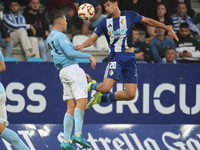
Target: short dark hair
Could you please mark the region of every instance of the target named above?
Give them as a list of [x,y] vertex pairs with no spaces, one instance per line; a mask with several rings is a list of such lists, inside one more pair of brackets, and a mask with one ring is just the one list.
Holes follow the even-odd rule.
[[53,11],[50,16],[50,20],[51,24],[54,24],[54,21],[59,18],[63,18],[61,17],[66,16],[66,12],[65,12],[61,10],[56,10],[58,11]]
[[132,30],[140,32],[138,31],[140,30],[136,27],[133,27]]
[[9,5],[14,2],[18,3],[18,5],[19,3],[20,5],[19,0],[11,0],[9,4]]
[[181,22],[180,28],[189,28],[189,27],[188,23],[184,22],[182,24]]
[[171,50],[171,49],[175,51],[175,49],[171,47],[169,48],[165,51],[170,50]]
[[177,9],[180,4],[185,4],[185,5],[187,9],[187,5],[183,2],[179,2],[177,6]]
[[109,1],[115,3],[113,2],[118,2],[119,5],[119,0],[101,0],[101,3],[102,5]]

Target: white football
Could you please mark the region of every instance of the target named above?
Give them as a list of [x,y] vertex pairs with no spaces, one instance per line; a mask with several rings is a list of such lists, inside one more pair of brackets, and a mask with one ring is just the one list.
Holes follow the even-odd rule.
[[95,14],[95,10],[93,6],[92,5],[88,3],[83,3],[85,4],[80,5],[78,11],[78,16],[82,19],[86,20],[90,20],[94,15]]

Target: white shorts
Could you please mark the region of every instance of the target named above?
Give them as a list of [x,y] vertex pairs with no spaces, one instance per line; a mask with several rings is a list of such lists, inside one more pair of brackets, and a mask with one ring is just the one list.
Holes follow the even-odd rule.
[[75,99],[77,100],[81,98],[87,98],[88,96],[87,85],[87,81],[85,73],[83,69],[78,66],[80,65],[75,64],[61,69],[60,73],[59,77],[60,76],[61,83],[63,84],[63,100],[68,100],[76,98]]
[[0,94],[0,123],[6,123],[7,126],[9,124],[7,120],[7,115],[5,103],[6,103],[6,94],[4,93],[2,94]]

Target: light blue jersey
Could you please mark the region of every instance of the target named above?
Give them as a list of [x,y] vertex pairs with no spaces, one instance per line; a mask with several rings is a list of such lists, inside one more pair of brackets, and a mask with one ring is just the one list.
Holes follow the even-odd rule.
[[[6,93],[5,92],[5,90],[3,84],[1,82],[1,75],[0,77],[0,94]],[[0,61],[4,60],[3,54],[2,53],[2,52],[0,47]]]
[[83,53],[78,51],[76,51],[74,46],[65,34],[62,33],[55,29],[53,29],[49,35],[47,39],[47,49],[50,50],[53,57],[55,67],[59,70],[63,68],[71,65],[78,64],[78,62],[76,59],[80,58],[84,59],[84,58],[88,59],[90,56],[90,54]]

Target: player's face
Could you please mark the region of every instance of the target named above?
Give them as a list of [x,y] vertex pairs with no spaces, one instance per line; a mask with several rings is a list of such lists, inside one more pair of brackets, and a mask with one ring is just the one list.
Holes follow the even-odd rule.
[[29,2],[29,6],[32,10],[36,11],[39,10],[40,4],[39,0],[31,0],[30,4]]
[[12,13],[14,14],[18,13],[18,11],[20,7],[20,5],[16,2],[12,2],[9,7]]
[[133,41],[136,42],[137,42],[137,41],[139,37],[139,31],[134,31],[133,29]]
[[63,16],[62,23],[63,31],[66,31],[67,29],[67,20],[65,16]]
[[164,5],[159,5],[157,8],[157,16],[160,17],[164,17],[164,15],[165,15],[167,11]]
[[165,56],[167,61],[169,62],[173,62],[173,61],[176,57],[175,50],[173,49],[168,49],[166,52]]
[[184,3],[180,3],[182,4],[179,4],[177,8],[177,12],[180,17],[182,17],[186,14],[187,10],[186,5]]
[[107,2],[104,4],[103,4],[106,11],[109,15],[112,15],[114,13],[118,6],[118,4],[119,3],[115,2],[114,3],[109,1]]
[[188,28],[180,28],[179,32],[180,34],[183,38],[187,37],[190,33],[190,29]]

